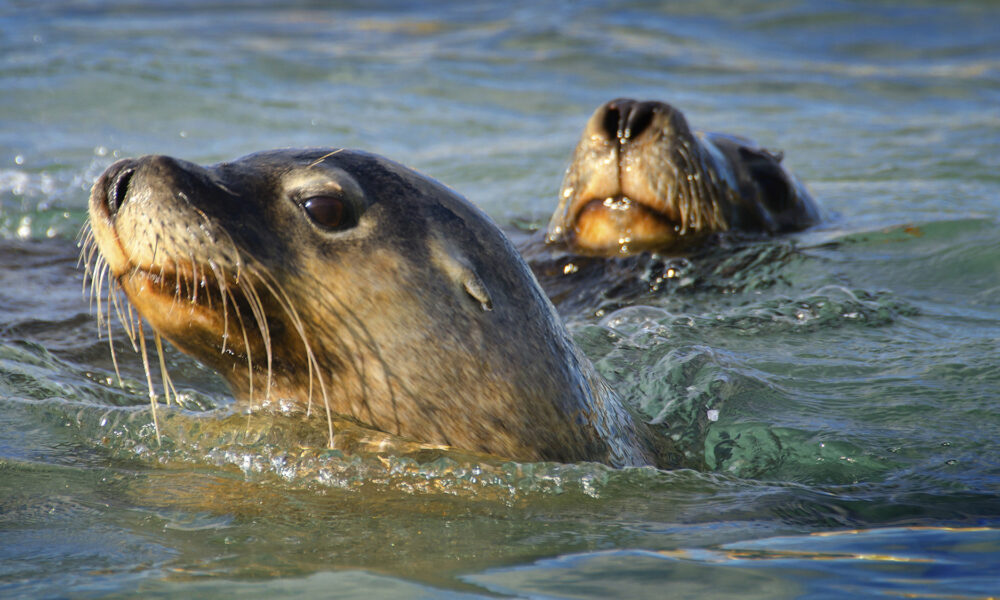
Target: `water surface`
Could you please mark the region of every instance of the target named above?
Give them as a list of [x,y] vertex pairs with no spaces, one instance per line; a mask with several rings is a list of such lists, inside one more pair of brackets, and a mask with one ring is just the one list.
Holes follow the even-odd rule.
[[[540,598],[671,597],[687,598],[989,597],[998,594],[1000,565],[1000,222],[1000,10],[991,2],[504,3],[306,2],[61,2],[0,3],[0,595],[18,597],[257,597],[462,598],[500,596]],[[76,266],[76,240],[93,178],[118,157],[162,152],[205,164],[276,146],[349,146],[386,154],[445,182],[482,207],[515,236],[544,223],[555,204],[562,171],[588,114],[601,102],[620,96],[667,100],[683,109],[696,128],[737,133],[779,149],[829,213],[825,225],[799,235],[735,246],[709,256],[639,258],[621,267],[621,279],[640,285],[584,289],[559,304],[579,345],[618,390],[679,443],[689,468],[672,471],[480,461],[458,454],[392,456],[301,447],[301,423],[243,415],[214,374],[168,348],[168,363],[180,388],[182,408],[163,412],[164,444],[155,444],[142,367],[121,334],[115,343],[125,384],[120,388]]]

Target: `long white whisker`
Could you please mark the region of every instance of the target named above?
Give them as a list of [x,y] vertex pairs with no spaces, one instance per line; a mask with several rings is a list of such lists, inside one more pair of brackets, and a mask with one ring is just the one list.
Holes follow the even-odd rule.
[[303,343],[306,354],[309,382],[307,406],[307,417],[311,412],[313,393],[313,380],[314,374],[318,381],[327,419],[328,429],[328,445],[333,448],[334,440],[334,435],[332,413],[324,379],[318,362],[307,337],[304,325],[290,298],[279,283],[275,280],[271,274],[263,270],[255,270],[258,279],[272,295],[291,320],[293,327]]
[[265,401],[266,403],[270,398],[272,383],[272,372],[273,358],[269,327],[265,311],[259,295],[253,285],[252,280],[247,278],[240,284],[240,288],[249,305],[263,341],[266,356],[267,366]]
[[105,279],[108,275],[110,269],[102,257],[99,257],[95,266],[97,276],[92,279],[90,303],[92,310],[95,303],[97,310],[97,319],[98,331],[102,330],[103,318],[103,308],[101,304],[103,284]]
[[234,309],[238,325],[239,324],[247,360],[248,378],[248,387],[249,401],[253,406],[254,386],[253,367],[251,351],[245,325],[243,322],[242,315],[237,302],[231,295],[230,291],[226,290],[226,294],[230,295],[230,299]]
[[154,340],[158,355],[161,374],[161,378],[164,390],[164,394],[167,406],[171,405],[171,393],[176,401],[177,394],[171,379],[168,373],[165,362],[165,355],[160,334],[154,331]]
[[[228,344],[229,331],[228,312],[228,304],[227,299],[229,296],[225,283],[226,279],[225,270],[214,261],[210,261],[209,266],[212,270],[218,284],[221,301],[223,317],[223,321],[222,344],[221,351],[224,355]],[[206,281],[206,290],[208,285]]]
[[142,323],[140,320],[138,326],[139,340],[143,365],[146,377],[155,432],[158,445],[162,445],[157,414],[157,402],[153,385],[143,330]]
[[[116,351],[114,347],[112,333],[112,325],[111,320],[109,317],[106,321],[109,347],[115,374],[120,387],[124,387],[117,359]],[[109,286],[109,305],[111,301],[112,296],[117,300],[117,293],[111,288],[114,286]],[[119,312],[119,319],[121,315]],[[117,308],[117,302],[115,304]]]

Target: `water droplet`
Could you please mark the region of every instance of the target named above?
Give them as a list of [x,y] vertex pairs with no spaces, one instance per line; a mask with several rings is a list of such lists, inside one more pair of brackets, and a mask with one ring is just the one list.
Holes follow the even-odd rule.
[[17,235],[22,239],[26,239],[30,238],[31,234],[31,216],[26,216],[21,219],[21,221],[17,230]]

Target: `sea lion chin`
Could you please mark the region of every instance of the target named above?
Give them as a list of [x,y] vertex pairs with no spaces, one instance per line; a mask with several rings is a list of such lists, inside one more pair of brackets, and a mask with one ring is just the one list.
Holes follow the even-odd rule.
[[589,119],[568,167],[560,193],[560,202],[549,223],[546,239],[549,243],[562,243],[581,254],[617,256],[648,250],[683,252],[702,243],[711,235],[727,231],[769,234],[803,229],[820,221],[819,209],[803,185],[781,165],[782,154],[768,151],[751,141],[730,135],[692,132],[682,112],[664,102],[615,99],[599,107]]
[[272,150],[205,167],[162,155],[115,162],[95,183],[89,205],[92,239],[111,278],[158,334],[223,375],[237,399],[254,405],[277,404],[305,411],[311,406],[354,419],[374,429],[413,440],[526,461],[597,461],[616,466],[664,463],[655,434],[628,411],[573,344],[553,308],[513,246],[487,216],[445,186],[385,158],[363,152],[332,149]]

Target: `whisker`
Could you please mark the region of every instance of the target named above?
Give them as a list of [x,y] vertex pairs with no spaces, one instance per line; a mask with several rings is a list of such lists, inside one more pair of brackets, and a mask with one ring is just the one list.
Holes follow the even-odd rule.
[[[225,354],[227,346],[229,334],[228,329],[228,304],[227,299],[229,296],[225,283],[225,270],[214,261],[210,261],[209,266],[215,275],[216,281],[219,286],[219,290],[222,308],[223,318],[223,325],[221,353]],[[206,289],[208,284],[206,280]]]
[[[175,301],[179,302],[182,298],[181,294],[182,284],[180,269],[177,266],[176,261],[172,261],[174,262],[175,295],[174,296]],[[161,267],[161,276],[162,274],[162,265]]]
[[141,319],[138,324],[139,340],[142,360],[147,382],[154,428],[158,446],[162,445],[161,437],[158,423],[157,410],[157,402],[153,385],[143,329]]
[[240,288],[249,305],[263,341],[266,356],[267,368],[265,398],[266,403],[270,398],[272,383],[272,371],[273,357],[270,333],[265,310],[251,279],[247,278],[240,284]]
[[95,265],[96,277],[92,278],[91,282],[90,308],[93,309],[96,300],[98,330],[100,331],[103,321],[103,314],[101,302],[103,283],[108,274],[110,268],[107,265],[103,257],[99,257]]
[[94,234],[92,229],[87,222],[81,230],[78,239],[78,246],[80,250],[76,266],[78,268],[82,266],[85,268],[85,274],[89,275],[92,273],[91,268],[91,264],[94,254],[97,249],[94,240]]
[[158,356],[161,373],[161,378],[164,389],[164,394],[167,406],[171,405],[171,392],[175,400],[177,396],[173,383],[168,373],[165,362],[165,355],[160,334],[154,331],[154,340]]
[[328,445],[332,448],[334,444],[334,434],[332,412],[324,378],[317,359],[306,334],[305,327],[291,300],[280,284],[265,270],[255,270],[254,273],[258,279],[271,294],[288,316],[296,332],[303,343],[306,354],[309,385],[307,403],[307,416],[311,414],[312,402],[314,392],[313,383],[314,376],[318,381],[326,415],[328,428]]
[[345,150],[343,148],[339,148],[327,154],[310,164],[307,168],[312,168],[318,165],[323,162],[328,158]]
[[253,405],[254,385],[252,355],[249,343],[249,339],[246,330],[238,304],[228,289],[224,292],[229,295],[234,309],[238,325],[239,324],[247,360],[249,395],[249,399],[251,406]]
[[[109,347],[115,374],[120,387],[124,387],[123,381],[121,376],[116,353],[113,342],[111,319],[109,317],[106,321]],[[117,295],[109,285],[108,295],[109,293],[109,303],[110,305],[112,296],[117,299]],[[121,316],[119,312],[119,318]]]
[[160,239],[161,241],[161,236],[159,232],[156,232],[154,238],[153,246],[151,256],[149,260],[149,264],[157,264],[156,260],[159,249]]
[[109,291],[109,300],[115,311],[119,322],[123,327],[134,351],[138,351],[136,340],[136,333],[134,324],[138,319],[130,303],[125,303],[127,310],[127,314],[123,311],[120,296],[118,292],[116,280],[113,279],[108,281],[111,283]]
[[197,265],[193,255],[190,255],[191,272],[192,270],[191,277],[189,284],[190,294],[190,302],[193,304],[197,303],[198,293],[198,281],[199,281]]

